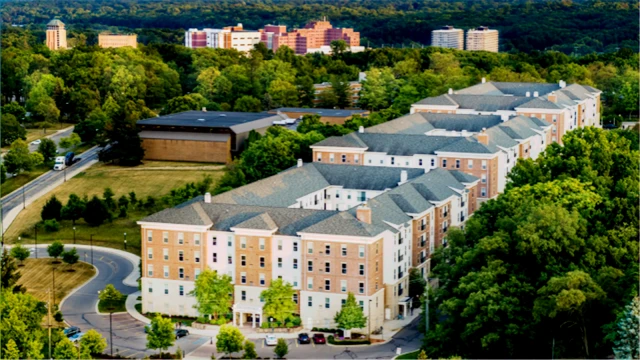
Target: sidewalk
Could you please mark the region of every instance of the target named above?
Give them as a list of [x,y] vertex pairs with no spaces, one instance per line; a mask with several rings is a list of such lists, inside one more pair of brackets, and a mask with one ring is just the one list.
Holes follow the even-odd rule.
[[405,318],[401,320],[388,320],[384,322],[383,326],[383,330],[382,334],[375,335],[371,335],[371,339],[377,339],[386,341],[390,340],[393,336],[407,326],[413,321],[421,315],[422,310],[418,308],[419,309],[414,309],[413,315],[409,315]]

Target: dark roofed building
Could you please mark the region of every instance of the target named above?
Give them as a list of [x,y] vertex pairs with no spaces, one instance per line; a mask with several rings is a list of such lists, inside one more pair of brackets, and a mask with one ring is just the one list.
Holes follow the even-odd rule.
[[271,110],[267,113],[274,114],[283,114],[293,119],[300,118],[305,115],[319,115],[321,123],[338,124],[343,124],[355,115],[359,115],[363,117],[368,116],[369,112],[368,110],[346,109],[333,109],[311,108],[298,108],[285,107]]
[[145,152],[145,159],[158,160],[229,163],[233,156],[241,152],[244,142],[250,131],[254,130],[262,134],[276,121],[285,119],[287,115],[262,113],[207,111],[202,111],[189,111],[140,120],[137,123]]

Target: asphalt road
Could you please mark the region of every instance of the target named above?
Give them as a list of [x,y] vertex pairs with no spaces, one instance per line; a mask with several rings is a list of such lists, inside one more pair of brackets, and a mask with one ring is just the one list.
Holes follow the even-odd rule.
[[[61,138],[70,136],[73,131],[74,127],[70,127],[68,130],[62,131],[53,135],[47,138],[54,141],[57,146],[59,143]],[[29,143],[29,150],[32,152],[37,150],[38,146],[38,145]],[[49,130],[49,134],[52,131],[57,131],[55,130]],[[58,151],[62,150],[59,147]]]
[[[96,277],[82,286],[66,299],[60,308],[66,322],[71,326],[77,326],[84,332],[94,329],[101,333],[107,341],[107,348],[105,353],[109,354],[111,349],[109,315],[97,314],[98,291],[104,289],[107,284],[112,284],[121,292],[126,295],[136,292],[138,287],[131,287],[123,284],[123,280],[133,271],[133,266],[129,260],[116,254],[102,250],[98,247],[94,247],[93,254],[93,263],[98,272]],[[145,324],[133,318],[127,313],[117,313],[112,315],[113,341],[113,352],[124,356],[138,359],[158,352],[146,349],[146,335],[143,330]],[[186,353],[193,351],[209,339],[195,335],[190,335],[176,341],[176,345],[169,350],[174,352],[177,345]],[[81,260],[91,263],[91,250],[82,248],[78,250]],[[46,248],[42,247],[37,249],[39,257],[47,257]]]

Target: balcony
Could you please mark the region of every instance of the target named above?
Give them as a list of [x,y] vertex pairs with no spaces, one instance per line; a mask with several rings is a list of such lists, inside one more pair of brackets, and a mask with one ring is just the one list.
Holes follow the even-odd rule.
[[404,291],[403,287],[402,289],[401,287],[398,291],[398,296],[399,296],[403,295]]
[[443,217],[447,217],[449,213],[448,211],[443,213]]
[[419,247],[425,247],[426,245],[426,239],[425,241],[421,241],[419,245]]
[[404,272],[399,272],[398,277],[398,279],[402,279],[404,275]]
[[419,259],[419,264],[421,264],[425,262],[427,258],[426,256],[421,256]]
[[426,228],[426,224],[421,224],[419,228],[420,231],[424,231]]
[[397,261],[399,262],[403,261],[404,257],[404,255],[398,255],[398,257]]

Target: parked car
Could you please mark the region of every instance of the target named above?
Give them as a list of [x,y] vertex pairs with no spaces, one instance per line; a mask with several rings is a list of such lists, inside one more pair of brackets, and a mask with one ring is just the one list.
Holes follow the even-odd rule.
[[298,336],[298,340],[299,344],[310,344],[311,340],[308,334],[306,333],[300,333]]
[[265,344],[268,346],[273,346],[277,345],[277,338],[273,335],[266,335],[265,340]]
[[33,141],[29,144],[34,145],[38,145],[42,142],[40,141],[42,140],[38,139]]
[[80,332],[68,338],[74,343],[77,343],[85,334],[86,333]]
[[325,334],[317,333],[313,335],[313,342],[316,344],[326,344],[326,339],[324,335]]
[[188,336],[189,334],[188,330],[182,329],[177,329],[179,330],[175,330],[174,333],[176,337],[176,339],[178,339],[182,337]]
[[70,327],[68,327],[63,330],[64,335],[69,338],[70,337],[76,334],[81,332],[81,331],[78,327],[74,326]]

